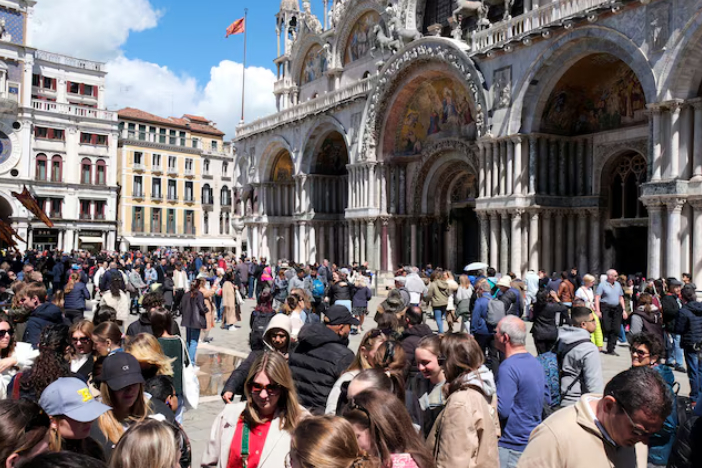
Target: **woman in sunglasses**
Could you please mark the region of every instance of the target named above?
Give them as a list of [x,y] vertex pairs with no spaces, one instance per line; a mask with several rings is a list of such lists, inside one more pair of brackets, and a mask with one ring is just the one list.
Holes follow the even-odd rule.
[[252,366],[245,383],[245,394],[246,400],[236,404],[226,405],[213,424],[209,442],[202,459],[201,466],[222,468],[239,467],[253,468],[282,467],[290,446],[292,433],[305,410],[299,405],[291,374],[285,358],[278,353],[266,352],[257,358]]
[[31,368],[34,361],[39,354],[39,351],[32,348],[30,344],[16,341],[14,329],[11,319],[6,314],[0,313],[0,399],[5,399],[7,396],[7,388],[13,376],[20,372],[24,372]]
[[73,324],[69,330],[69,335],[72,343],[70,367],[72,373],[78,375],[86,381],[90,378],[94,365],[93,344],[92,339],[94,328],[93,323],[87,320],[82,320]]
[[0,466],[6,468],[13,468],[22,462],[48,450],[49,444],[49,431],[50,419],[38,404],[25,400],[13,401],[4,399],[0,404]]

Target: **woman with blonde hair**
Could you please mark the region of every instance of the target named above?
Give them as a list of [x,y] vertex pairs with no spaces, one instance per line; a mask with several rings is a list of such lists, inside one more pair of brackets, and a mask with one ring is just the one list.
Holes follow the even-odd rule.
[[[365,451],[360,448],[352,424],[340,417],[324,416],[322,417],[306,418],[300,422],[294,432],[290,448],[289,459],[285,465],[290,468],[314,468],[318,467],[331,468],[381,468],[382,464],[378,458],[369,456]],[[414,430],[409,427],[405,430]]]
[[235,404],[226,405],[213,424],[209,442],[202,459],[201,466],[222,468],[242,466],[250,468],[282,467],[290,444],[292,433],[305,411],[299,404],[291,373],[286,360],[279,353],[265,352],[253,363],[245,384],[245,401]]
[[[583,275],[583,285],[576,291],[575,295],[576,299],[580,299],[584,302],[584,306],[588,308],[594,312],[594,295],[593,286],[595,283],[595,277],[590,274]],[[592,313],[595,320],[596,326],[595,332],[591,335],[591,340],[599,349],[601,351],[604,345],[604,339],[600,319],[596,313]]]
[[496,411],[496,389],[493,375],[484,364],[484,354],[475,339],[467,334],[446,334],[441,340],[441,354],[439,361],[444,370],[448,386],[446,406],[436,421],[427,439],[427,446],[432,452],[438,468],[473,467],[498,467],[499,463],[497,441],[498,435],[497,428],[499,423],[492,418]]
[[337,380],[327,398],[325,413],[331,415],[336,414],[339,407],[339,400],[344,405],[346,400],[345,395],[347,387],[354,377],[364,370],[375,367],[375,357],[378,349],[381,344],[387,341],[387,337],[383,334],[381,330],[376,328],[368,331],[363,337],[360,344],[354,360],[347,370]]
[[134,356],[139,362],[144,380],[146,380],[157,375],[167,375],[172,377],[174,374],[172,364],[175,360],[166,356],[163,352],[161,345],[156,337],[150,334],[141,333],[127,342],[125,351]]
[[116,445],[108,468],[178,468],[179,462],[180,448],[173,428],[166,423],[151,419],[147,419],[133,425],[123,436]]
[[93,370],[94,361],[93,344],[92,338],[95,328],[91,321],[82,320],[73,324],[69,330],[69,336],[72,346],[70,354],[71,358],[70,362],[71,372],[82,377],[87,381],[90,377]]

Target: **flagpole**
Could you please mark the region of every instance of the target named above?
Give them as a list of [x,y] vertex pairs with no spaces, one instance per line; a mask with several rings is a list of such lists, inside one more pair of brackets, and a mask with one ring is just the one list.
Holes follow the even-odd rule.
[[244,122],[244,112],[245,90],[245,80],[246,58],[247,36],[248,27],[247,20],[247,14],[248,10],[246,7],[244,10],[244,50],[243,57],[242,78],[242,82],[241,117],[241,124],[245,123]]

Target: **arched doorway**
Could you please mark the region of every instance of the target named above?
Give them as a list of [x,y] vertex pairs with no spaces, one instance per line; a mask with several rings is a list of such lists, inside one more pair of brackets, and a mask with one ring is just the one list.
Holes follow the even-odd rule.
[[648,216],[646,208],[640,200],[641,192],[641,184],[646,181],[647,173],[647,162],[643,155],[633,151],[626,151],[612,159],[603,172],[602,191],[607,200],[607,221],[605,227],[605,249],[613,249],[612,267],[621,272],[628,273],[646,272],[648,245]]

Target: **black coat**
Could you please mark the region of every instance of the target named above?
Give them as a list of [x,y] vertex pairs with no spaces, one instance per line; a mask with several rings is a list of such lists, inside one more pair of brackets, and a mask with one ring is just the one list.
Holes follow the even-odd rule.
[[677,319],[678,313],[680,310],[680,304],[678,298],[674,295],[668,294],[661,298],[661,306],[663,318],[664,328],[670,332],[674,327]]
[[566,317],[568,313],[567,308],[560,303],[547,302],[543,308],[536,304],[533,311],[533,325],[531,332],[535,340],[558,340],[558,325],[556,322],[556,315],[560,312],[562,318]]
[[681,346],[689,348],[702,342],[702,302],[693,301],[684,305],[679,311],[675,325],[675,333],[681,335]]
[[350,282],[346,281],[338,281],[330,285],[329,285],[326,292],[326,296],[329,297],[329,304],[332,305],[339,300],[352,300],[355,290],[354,286]]
[[348,339],[340,337],[323,323],[311,323],[303,326],[298,336],[298,345],[294,352],[289,355],[289,364],[296,386],[301,405],[312,411],[321,413],[325,410],[327,398],[335,382],[350,365],[354,359],[354,354],[348,347]]
[[[134,337],[142,333],[153,334],[152,326],[150,320],[150,314],[145,312],[145,313],[140,314],[139,319],[136,321],[131,323],[127,329],[126,335],[130,337]],[[174,320],[172,323],[172,328],[170,332],[171,335],[176,335],[180,336],[181,333],[180,328]]]
[[59,307],[52,303],[46,302],[37,307],[34,311],[31,312],[27,320],[27,324],[22,341],[29,343],[36,349],[39,343],[41,332],[47,325],[64,324],[63,315]]
[[181,326],[194,329],[207,329],[206,317],[207,309],[204,300],[204,296],[200,291],[188,292],[184,294],[180,305],[182,316]]

